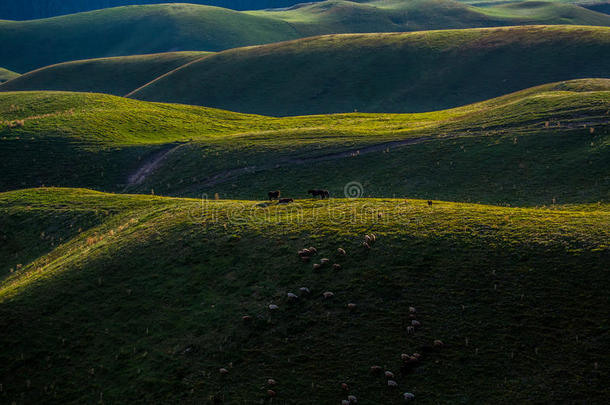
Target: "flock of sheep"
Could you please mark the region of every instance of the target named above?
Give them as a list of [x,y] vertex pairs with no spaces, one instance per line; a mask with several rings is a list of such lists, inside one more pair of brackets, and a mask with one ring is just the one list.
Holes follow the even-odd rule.
[[[406,373],[421,364],[423,356],[419,353],[410,354],[402,353],[400,357],[402,362],[401,371]],[[392,389],[397,389],[398,385],[394,373],[379,366],[374,365],[369,368],[372,375],[384,375],[388,387]],[[417,319],[417,312],[415,307],[409,307],[409,325],[406,329],[407,334],[412,334],[422,325]],[[315,247],[310,247],[299,250],[297,254],[302,262],[309,263],[318,252]],[[302,297],[310,295],[312,291],[307,287],[300,287],[297,294],[290,292],[285,293],[287,300],[293,302],[298,300]],[[370,249],[377,240],[376,234],[366,234],[362,242],[362,246],[366,249]],[[268,388],[267,394],[269,398],[275,398],[277,394],[274,388],[278,382],[271,378],[266,383]],[[319,270],[332,264],[330,259],[326,258],[321,258],[318,263],[313,263],[313,270]],[[350,405],[357,404],[358,400],[356,396],[350,395],[341,401],[341,405]],[[442,348],[443,342],[439,340],[435,340],[432,346],[425,347],[424,350],[427,351]],[[406,402],[411,401],[415,399],[415,395],[410,392],[405,392],[401,395]],[[326,300],[332,299],[335,294],[331,291],[326,291],[322,293],[322,297]],[[279,305],[272,303],[268,305],[268,311],[276,311],[280,309]],[[350,389],[346,383],[342,383],[341,388],[345,395],[349,393]],[[350,302],[346,305],[350,311],[354,311],[357,307],[356,303]],[[347,252],[342,248],[338,248],[337,252],[339,256],[346,256]],[[247,323],[251,321],[252,317],[248,315],[244,315],[241,320]],[[338,262],[331,265],[335,270],[341,269],[341,265]],[[229,373],[228,369],[220,368],[220,374],[224,375]]]

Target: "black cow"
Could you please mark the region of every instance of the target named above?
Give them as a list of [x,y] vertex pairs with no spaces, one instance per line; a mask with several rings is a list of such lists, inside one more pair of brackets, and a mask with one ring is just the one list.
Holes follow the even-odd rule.
[[314,198],[318,196],[320,196],[322,200],[323,199],[331,197],[330,196],[330,194],[328,190],[316,189],[310,189],[312,190],[308,190],[308,194],[311,194]]
[[278,190],[274,191],[272,191],[268,192],[268,196],[269,200],[279,199],[280,195],[280,191]]

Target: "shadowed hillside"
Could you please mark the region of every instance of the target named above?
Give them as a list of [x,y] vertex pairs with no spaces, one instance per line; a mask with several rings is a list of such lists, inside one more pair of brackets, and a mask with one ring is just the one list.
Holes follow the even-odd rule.
[[170,71],[209,54],[205,52],[180,52],[174,53],[117,57],[68,62],[39,69],[28,73],[0,87],[0,91],[51,90],[98,92],[122,96]]
[[378,0],[362,2],[332,0],[323,2],[302,5],[281,11],[271,10],[240,12],[221,8],[188,4],[173,4],[120,7],[47,19],[20,22],[0,20],[0,59],[6,62],[6,68],[22,72],[66,61],[113,56],[180,51],[217,51],[237,47],[268,43],[322,34],[374,32],[398,32],[437,29],[466,28],[538,24],[564,24],[610,26],[610,16],[568,4],[529,2],[479,8],[467,5],[451,0]]
[[0,68],[0,83],[3,83],[7,81],[15,78],[19,76],[19,74],[8,70],[3,68]]
[[[4,240],[14,246],[27,246],[0,256],[0,268],[10,259],[10,268],[0,280],[0,373],[3,377],[2,401],[81,403],[94,402],[152,404],[186,404],[268,402],[272,388],[275,402],[300,403],[304,395],[316,404],[335,404],[352,394],[363,404],[402,405],[402,392],[412,392],[420,404],[562,402],[568,395],[572,401],[601,404],[608,395],[608,369],[604,366],[605,324],[608,318],[608,250],[610,215],[595,205],[573,209],[519,209],[435,201],[431,207],[422,200],[337,199],[326,202],[300,199],[290,206],[274,205],[265,207],[254,201],[215,201],[202,206],[200,201],[140,196],[123,196],[71,189],[37,189],[0,194],[0,221]],[[298,259],[297,250],[314,245],[318,251],[307,264]],[[389,389],[382,371],[391,371],[399,388]],[[372,232],[376,241],[367,249],[361,242]],[[10,223],[21,216],[34,220],[24,224]],[[325,257],[331,264],[313,269]],[[373,374],[370,367],[379,365],[382,375]],[[406,328],[416,319],[414,331]],[[28,247],[39,249],[36,257]]]
[[235,111],[273,115],[291,115],[356,111],[377,112],[408,112],[437,110],[483,100],[550,81],[587,77],[608,77],[610,62],[610,29],[594,27],[537,26],[389,34],[338,35],[318,37],[277,44],[231,50],[216,54],[178,70],[133,93],[131,97],[146,100],[202,105]]

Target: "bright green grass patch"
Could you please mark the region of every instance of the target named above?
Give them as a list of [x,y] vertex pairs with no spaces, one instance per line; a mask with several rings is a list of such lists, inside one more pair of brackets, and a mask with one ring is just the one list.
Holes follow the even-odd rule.
[[[608,151],[608,80],[585,79],[546,85],[480,103],[449,110],[415,114],[340,114],[277,118],[181,105],[149,103],[105,95],[49,92],[7,93],[0,95],[0,119],[6,123],[0,134],[2,171],[1,188],[5,190],[44,185],[87,187],[110,191],[126,191],[180,196],[221,195],[225,198],[264,199],[268,190],[278,188],[288,195],[301,196],[310,188],[328,188],[336,196],[343,196],[343,185],[353,180],[363,184],[367,196],[412,196],[462,201],[527,205],[577,203],[594,203],[608,201],[607,155]],[[329,154],[357,152],[383,143],[407,140],[414,144],[398,148],[390,145],[354,158],[347,156],[325,160]],[[129,178],[163,153],[165,157],[157,162],[154,169],[135,182]]]
[[[610,217],[607,212],[506,208],[435,201],[430,208],[425,201],[381,199],[315,201],[302,199],[289,206],[260,207],[253,201],[212,201],[202,206],[200,201],[140,196],[122,196],[67,189],[39,189],[0,194],[0,217],[26,215],[43,219],[58,212],[104,212],[103,222],[65,240],[38,259],[24,261],[22,268],[0,282],[0,327],[9,333],[0,334],[3,398],[8,401],[82,403],[99,401],[141,403],[207,403],[213,395],[232,403],[266,399],[266,378],[277,379],[277,401],[297,402],[304,395],[316,403],[333,404],[345,397],[338,385],[346,381],[361,403],[402,404],[400,392],[388,390],[384,379],[370,376],[369,366],[376,364],[395,372],[401,391],[415,392],[420,403],[555,402],[569,395],[575,401],[601,404],[608,394],[608,373],[603,364],[608,314],[608,248]],[[343,265],[341,270],[312,271],[311,264],[301,264],[296,255],[298,248],[317,246],[319,254]],[[409,375],[400,373],[400,354],[421,351],[436,338],[445,341],[444,350],[424,353],[422,365]],[[35,240],[46,223],[26,222],[18,235],[8,234],[8,239]],[[422,326],[413,336],[406,333],[410,305],[415,306]],[[284,296],[307,285],[313,293],[291,305]],[[364,234],[374,232],[378,239],[369,252],[361,246]],[[266,308],[269,303],[279,304],[279,311],[271,314]],[[231,370],[225,379],[218,375],[220,366]],[[359,304],[353,313],[345,309],[348,301]],[[323,291],[334,291],[334,299],[321,299]],[[250,325],[241,322],[242,315],[254,316]],[[338,246],[348,250],[346,258],[336,254]]]

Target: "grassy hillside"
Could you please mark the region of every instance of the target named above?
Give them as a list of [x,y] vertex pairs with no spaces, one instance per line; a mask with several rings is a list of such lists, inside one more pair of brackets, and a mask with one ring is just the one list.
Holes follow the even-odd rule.
[[15,78],[19,76],[19,74],[8,70],[3,68],[0,68],[0,83],[3,83],[7,81]]
[[308,38],[290,42],[230,50],[216,54],[178,70],[131,94],[135,99],[203,105],[235,111],[273,115],[290,115],[361,111],[372,112],[409,112],[437,110],[483,100],[551,81],[588,77],[607,77],[610,60],[610,28],[555,26],[519,27],[381,34],[337,35]]
[[19,22],[9,21],[0,21],[0,42],[4,43],[0,51],[0,60],[7,61],[7,68],[19,71],[26,71],[61,62],[93,58],[178,51],[213,51],[241,46],[279,41],[298,37],[291,25],[284,22],[250,15],[226,9],[188,4],[172,4],[120,7],[46,19]]
[[[121,196],[74,189],[39,189],[0,194],[0,219],[28,216],[37,221],[2,228],[5,240],[33,247],[43,238],[57,238],[54,248],[34,259],[16,254],[22,265],[0,281],[1,372],[3,402],[48,403],[214,403],[268,402],[266,379],[276,379],[274,402],[335,404],[348,395],[339,387],[344,381],[362,404],[401,404],[403,391],[415,392],[417,403],[552,403],[566,400],[600,405],[608,395],[607,340],[610,215],[605,211],[522,209],[438,202],[430,206],[419,200],[334,200],[329,203],[302,199],[290,207],[261,207],[254,201],[216,201],[202,209],[199,201],[140,196]],[[297,258],[296,250],[313,245],[319,250],[314,262],[325,256],[342,265],[341,271],[326,267],[317,272]],[[400,353],[422,353],[422,360],[413,370],[401,372]],[[384,377],[370,374],[373,364],[394,372],[399,389],[388,389]],[[408,335],[409,305],[415,307],[420,327]],[[377,241],[368,252],[362,245],[364,233],[376,233]],[[45,226],[47,218],[66,217],[59,227]],[[301,295],[295,303],[286,299],[287,291]],[[437,338],[445,344],[437,350],[429,348]],[[100,223],[89,223],[86,216],[98,216]],[[336,254],[338,246],[348,251],[346,257]],[[324,291],[334,292],[334,298],[322,299]],[[299,293],[299,287],[309,287],[311,295]],[[268,304],[278,304],[279,310],[269,311]],[[10,250],[0,261],[12,260]],[[348,310],[347,303],[357,303],[355,310]],[[242,322],[244,314],[252,317],[251,322]],[[60,242],[56,236],[71,234]]]
[[110,191],[129,191],[184,196],[219,193],[223,197],[251,199],[265,198],[268,190],[279,188],[287,195],[302,196],[312,187],[329,188],[334,196],[343,196],[344,185],[352,181],[361,182],[365,196],[412,196],[460,201],[530,205],[546,204],[608,201],[608,122],[610,106],[609,80],[591,79],[550,84],[480,103],[450,110],[415,114],[366,114],[360,113],[280,118],[242,114],[200,107],[150,103],[98,94],[44,92],[2,93],[0,97],[1,178],[0,189],[7,190],[43,185],[87,187]]
[[411,31],[435,29],[466,28],[532,24],[566,24],[610,26],[610,16],[567,4],[529,2],[495,8],[479,8],[448,0],[372,1],[360,2],[332,0],[295,7],[281,11],[270,10],[242,12],[219,8],[189,4],[173,4],[120,7],[46,19],[20,22],[0,20],[0,40],[4,45],[0,51],[0,58],[7,63],[7,68],[23,72],[61,62],[93,58],[176,51],[216,51],[243,46],[268,43],[321,34],[342,33]]
[[105,58],[62,63],[39,69],[20,76],[19,78],[1,86],[0,91],[47,90],[58,90],[92,92],[99,92],[118,95],[124,95],[166,73],[209,54],[205,52],[176,52],[172,53]]

